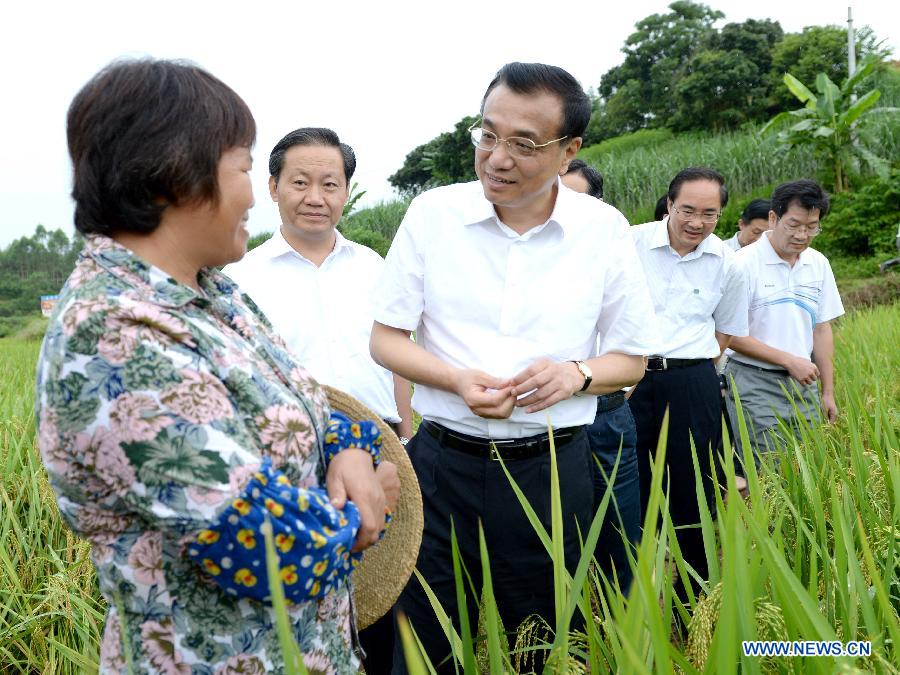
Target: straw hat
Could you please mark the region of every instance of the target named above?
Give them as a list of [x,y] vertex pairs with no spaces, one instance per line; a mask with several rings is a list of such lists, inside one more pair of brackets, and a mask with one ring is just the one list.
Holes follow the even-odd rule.
[[408,582],[416,563],[424,526],[422,497],[417,478],[405,449],[392,429],[375,413],[347,393],[326,385],[324,389],[332,409],[341,412],[352,420],[372,420],[378,425],[383,437],[381,452],[382,458],[396,465],[401,485],[398,503],[392,515],[392,521],[382,540],[365,550],[360,564],[351,576],[357,615],[357,627],[361,630],[375,622],[389,611]]

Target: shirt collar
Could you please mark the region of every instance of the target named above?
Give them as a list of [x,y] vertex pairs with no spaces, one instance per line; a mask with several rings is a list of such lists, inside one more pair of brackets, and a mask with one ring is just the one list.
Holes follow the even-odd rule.
[[[287,241],[283,234],[281,227],[278,227],[271,238],[261,245],[266,247],[265,252],[268,258],[273,260],[283,255],[292,254],[304,257],[300,253],[295,250]],[[346,249],[348,252],[352,252],[352,246],[348,239],[342,235],[340,231],[335,228],[335,235],[336,239],[334,248],[329,256],[337,254]]]
[[[702,256],[704,254],[709,254],[722,257],[724,244],[720,238],[712,233],[704,238],[694,250],[682,257],[682,259],[688,259]],[[670,238],[668,230],[668,215],[661,220],[657,222],[651,237],[651,249],[666,247],[670,247]]]
[[[85,244],[82,254],[91,258],[101,267],[109,273],[155,303],[167,307],[181,307],[204,296],[192,288],[178,281],[159,268],[150,264],[129,249],[109,237],[97,234],[85,236]],[[226,295],[231,296],[237,288],[233,282],[214,268],[202,268],[198,274],[198,283],[207,297]]]
[[[789,262],[778,255],[770,241],[771,231],[765,231],[758,241],[766,264],[784,264],[790,266]],[[808,246],[804,251],[800,253],[797,263],[801,265],[811,264],[809,250]]]
[[[486,199],[480,181],[475,181],[469,184],[473,186],[472,199],[468,200],[463,209],[464,225],[474,225],[488,222],[501,223],[493,204]],[[573,210],[573,200],[577,199],[575,192],[565,187],[557,176],[556,184],[557,194],[553,209],[550,216],[544,225],[555,223],[561,232],[564,236],[566,227],[565,222],[571,222]],[[538,228],[546,229],[546,227],[538,226],[528,232]],[[522,237],[532,236],[527,233]],[[477,185],[477,190],[473,187]]]

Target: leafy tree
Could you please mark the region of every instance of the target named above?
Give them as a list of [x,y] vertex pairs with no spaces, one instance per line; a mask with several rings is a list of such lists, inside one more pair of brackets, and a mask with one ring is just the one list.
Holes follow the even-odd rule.
[[408,154],[402,167],[394,174],[387,180],[404,196],[409,197],[431,187],[473,180],[475,179],[474,164],[474,150],[468,129],[477,121],[477,117],[467,116],[458,122],[450,132],[445,132],[428,142],[417,147]]
[[607,139],[624,135],[642,128],[646,121],[645,110],[641,101],[641,83],[637,80],[628,80],[607,100],[600,100],[593,113],[587,129],[584,144],[591,145]]
[[861,161],[883,177],[887,175],[891,164],[861,142],[859,128],[874,115],[896,115],[900,109],[887,107],[873,109],[880,96],[880,91],[874,88],[854,102],[852,96],[875,68],[875,61],[870,59],[839,87],[831,79],[826,73],[819,73],[816,79],[817,96],[792,74],[785,74],[784,81],[786,86],[806,107],[778,114],[760,132],[764,133],[780,128],[779,139],[786,147],[810,145],[828,166],[833,191],[839,193],[849,189],[850,174],[859,172]]
[[735,127],[752,119],[761,107],[765,91],[756,64],[739,51],[734,49],[729,51],[701,51],[694,55],[688,65],[688,73],[676,83],[673,96],[675,111],[668,123],[674,130],[681,131],[702,128],[719,131]]
[[761,20],[749,19],[744,22],[738,23],[728,23],[719,31],[711,34],[706,47],[711,50],[737,50],[745,57],[756,65],[762,79],[770,71],[772,64],[772,49],[784,38],[784,31],[778,22],[767,19]]
[[83,244],[82,238],[77,234],[70,240],[62,230],[49,230],[38,224],[33,236],[18,238],[0,252],[0,317],[11,317],[35,314],[39,311],[39,296],[54,294],[58,292],[73,268]]
[[[771,66],[768,77],[771,90],[770,108],[773,112],[789,109],[794,103],[794,94],[783,83],[784,74],[789,72],[800,82],[813,82],[819,73],[823,73],[833,82],[844,81],[848,76],[847,53],[847,29],[835,26],[809,26],[800,33],[789,34],[773,48]],[[889,53],[877,39],[871,29],[864,27],[857,34],[856,55],[859,62],[871,58],[882,59]]]
[[616,125],[612,118],[607,124],[609,135],[617,135],[646,126],[662,126],[671,109],[670,97],[680,71],[689,60],[699,45],[705,44],[710,35],[714,32],[713,23],[725,15],[707,6],[683,0],[678,0],[669,5],[670,13],[654,14],[639,21],[622,50],[626,54],[623,63],[609,70],[601,79],[599,94],[609,106],[624,87],[626,91],[618,99],[613,110],[619,121]]

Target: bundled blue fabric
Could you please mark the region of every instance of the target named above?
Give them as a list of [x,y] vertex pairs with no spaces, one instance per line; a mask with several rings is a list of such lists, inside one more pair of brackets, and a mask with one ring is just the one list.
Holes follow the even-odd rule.
[[[272,465],[271,458],[265,456],[259,471],[255,473],[240,496],[229,505],[210,528],[200,531],[188,548],[188,555],[229,594],[271,603],[262,526],[268,520],[271,524],[274,543],[279,557],[279,573],[286,599],[298,603],[322,597],[344,583],[361,558],[361,553],[350,553],[361,523],[358,508],[350,501],[340,510],[333,507],[324,488],[299,488],[292,486],[286,476]],[[374,421],[352,422],[340,413],[333,412],[326,434],[325,453],[328,463],[340,451],[351,447],[369,451],[376,466],[380,463],[381,434]]]
[[330,462],[333,457],[344,449],[355,448],[365,450],[371,454],[376,467],[381,463],[380,451],[382,444],[382,437],[377,425],[371,421],[354,422],[341,413],[332,410],[325,437],[324,450],[326,462]]

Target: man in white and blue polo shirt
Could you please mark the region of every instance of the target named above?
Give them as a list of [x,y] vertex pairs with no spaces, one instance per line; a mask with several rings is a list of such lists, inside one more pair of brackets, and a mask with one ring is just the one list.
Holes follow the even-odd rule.
[[[769,219],[771,231],[737,253],[749,277],[749,336],[733,338],[725,373],[729,388],[726,404],[732,421],[737,421],[735,394],[739,397],[748,425],[754,456],[783,447],[786,440],[778,428],[779,418],[796,427],[801,417],[810,422],[820,421],[820,408],[830,422],[837,418],[837,408],[834,397],[833,336],[830,322],[845,313],[829,262],[821,253],[808,247],[821,229],[820,222],[829,211],[829,197],[813,180],[799,180],[779,185],[773,193]],[[817,383],[821,383],[821,396]]]

